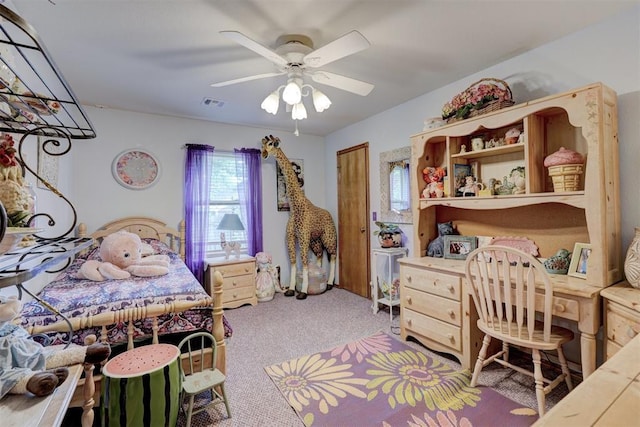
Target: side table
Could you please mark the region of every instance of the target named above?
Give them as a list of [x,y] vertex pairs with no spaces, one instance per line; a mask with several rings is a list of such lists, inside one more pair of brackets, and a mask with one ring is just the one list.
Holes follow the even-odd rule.
[[628,344],[636,335],[640,334],[640,289],[633,288],[627,281],[624,281],[601,290],[601,295],[604,302],[605,350],[604,352],[605,360],[609,360],[615,354],[624,346]]
[[223,284],[223,291],[222,302],[223,308],[236,308],[246,304],[257,305],[256,284],[256,258],[246,255],[242,255],[238,258],[231,256],[227,259],[225,257],[211,258],[207,259],[206,282],[206,291],[211,295],[213,275],[213,271],[220,271],[224,279]]
[[[393,306],[400,306],[399,289],[399,283],[400,277],[398,259],[406,256],[408,252],[407,248],[400,247],[398,248],[376,248],[372,249],[372,256],[373,260],[372,264],[371,281],[371,293],[373,301],[372,308],[374,314],[378,312],[380,304],[388,306],[390,313],[390,322],[393,318]],[[394,286],[394,282],[397,282],[397,286]]]

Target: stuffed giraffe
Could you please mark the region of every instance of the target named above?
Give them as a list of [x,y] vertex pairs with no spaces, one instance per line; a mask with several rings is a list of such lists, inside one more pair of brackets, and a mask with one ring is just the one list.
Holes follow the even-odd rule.
[[290,208],[290,216],[287,224],[286,235],[288,253],[291,266],[290,284],[284,296],[294,296],[295,290],[297,269],[296,244],[298,244],[302,265],[302,276],[303,280],[300,292],[296,295],[296,299],[306,299],[308,290],[308,267],[309,249],[316,255],[318,266],[322,265],[323,254],[326,249],[330,262],[330,269],[327,284],[327,289],[332,289],[334,281],[337,247],[337,232],[331,215],[327,210],[317,207],[307,199],[299,185],[297,176],[289,160],[279,147],[280,142],[279,138],[270,135],[262,138],[262,156],[265,160],[269,155],[273,156],[283,172],[285,179]]

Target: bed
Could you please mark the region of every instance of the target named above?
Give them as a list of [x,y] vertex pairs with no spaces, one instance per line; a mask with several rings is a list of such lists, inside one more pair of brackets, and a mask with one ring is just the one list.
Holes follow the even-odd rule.
[[[215,336],[218,346],[218,366],[225,373],[225,337],[231,336],[231,329],[223,315],[222,306],[222,276],[216,278],[211,297],[207,294],[184,263],[184,226],[178,231],[155,219],[146,217],[130,217],[110,222],[90,235],[94,240],[94,245],[79,256],[61,273],[41,290],[37,296],[57,309],[69,319],[68,323],[36,301],[26,302],[21,315],[21,324],[32,334],[46,333],[54,344],[70,341],[82,345],[86,337],[92,334],[114,346],[124,346],[131,348],[142,343],[165,341],[173,336],[182,336],[196,330],[208,330]],[[80,267],[87,259],[99,259],[99,246],[101,239],[110,234],[123,229],[137,234],[159,254],[167,254],[171,261],[168,275],[155,277],[134,277],[127,279],[98,282],[74,277]],[[87,237],[86,225],[80,223],[78,237]],[[69,337],[69,323],[74,331]]]

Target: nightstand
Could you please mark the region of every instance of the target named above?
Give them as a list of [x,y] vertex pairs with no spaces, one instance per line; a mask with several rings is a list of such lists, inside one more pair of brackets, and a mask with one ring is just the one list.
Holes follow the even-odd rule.
[[640,290],[630,286],[628,282],[624,281],[602,290],[601,293],[604,303],[606,340],[605,349],[605,359],[608,360],[624,346],[640,333]]
[[222,304],[223,308],[235,308],[246,304],[257,305],[256,286],[256,262],[255,258],[247,255],[241,255],[239,259],[231,255],[228,260],[224,257],[212,258],[207,259],[206,282],[206,290],[211,296],[212,282],[212,273],[219,270],[224,279],[223,284],[223,297]]

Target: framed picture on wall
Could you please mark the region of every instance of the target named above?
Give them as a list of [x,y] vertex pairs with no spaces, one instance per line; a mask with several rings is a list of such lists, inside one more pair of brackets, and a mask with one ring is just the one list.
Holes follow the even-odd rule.
[[158,181],[160,176],[160,164],[156,157],[150,152],[146,150],[137,148],[123,151],[116,156],[112,164],[112,173],[116,182],[129,189],[136,190],[142,190],[150,187]]
[[575,243],[568,272],[567,274],[574,277],[585,278],[587,274],[588,260],[592,250],[591,244],[583,243]]
[[[277,193],[277,211],[290,211],[289,201],[287,194],[287,181],[285,176],[278,163],[276,163]],[[300,159],[290,159],[291,165],[296,176],[298,186],[299,186],[304,194],[304,162]]]

